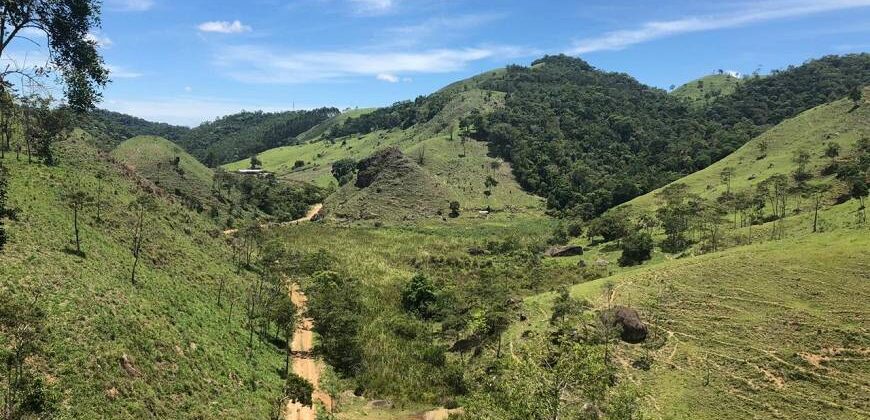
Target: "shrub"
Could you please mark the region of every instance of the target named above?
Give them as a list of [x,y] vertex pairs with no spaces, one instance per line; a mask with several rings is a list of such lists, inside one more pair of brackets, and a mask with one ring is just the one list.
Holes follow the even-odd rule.
[[437,292],[435,286],[429,278],[422,274],[416,274],[405,286],[402,292],[402,303],[403,307],[407,312],[412,313],[424,319],[429,319],[434,316],[434,308],[437,298]]
[[450,211],[449,215],[451,218],[455,218],[459,216],[460,204],[458,201],[451,201],[449,205]]
[[653,247],[653,240],[650,234],[645,232],[635,232],[624,238],[621,245],[622,253],[618,261],[621,266],[630,266],[639,264],[651,258],[651,254]]
[[292,401],[295,401],[307,406],[312,406],[312,394],[314,390],[313,385],[308,381],[295,373],[289,372],[284,385],[283,392],[284,397]]

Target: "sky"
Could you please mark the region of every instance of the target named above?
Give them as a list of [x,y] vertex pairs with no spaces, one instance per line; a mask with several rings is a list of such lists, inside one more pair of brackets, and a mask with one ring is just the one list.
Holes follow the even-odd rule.
[[[826,55],[870,51],[870,0],[783,0],[739,1],[501,0],[103,0],[102,27],[92,33],[111,72],[112,83],[105,89],[101,107],[151,120],[191,126],[242,110],[273,111],[331,106],[342,108],[382,106],[434,92],[449,83],[509,64],[527,65],[545,54],[566,54],[580,57],[602,70],[628,73],[645,84],[667,89],[721,69],[740,73],[765,72]],[[34,43],[20,41],[13,46],[12,57],[37,59],[41,53]]]

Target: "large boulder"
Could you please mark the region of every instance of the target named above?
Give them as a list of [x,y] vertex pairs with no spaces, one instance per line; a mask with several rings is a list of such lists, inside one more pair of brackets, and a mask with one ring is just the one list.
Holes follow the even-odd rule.
[[638,313],[636,310],[622,306],[617,306],[608,311],[602,312],[601,316],[603,322],[613,328],[618,328],[620,331],[620,338],[625,342],[634,344],[642,342],[646,339],[648,331],[646,325],[642,322]]
[[546,255],[552,257],[567,257],[572,256],[583,255],[583,247],[576,245],[565,245],[563,246],[554,246],[550,248],[546,251]]

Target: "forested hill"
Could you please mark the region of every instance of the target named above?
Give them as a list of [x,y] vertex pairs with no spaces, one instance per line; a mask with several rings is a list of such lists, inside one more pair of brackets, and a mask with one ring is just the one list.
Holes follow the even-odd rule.
[[720,95],[703,107],[695,106],[662,90],[643,85],[627,74],[602,72],[577,57],[548,56],[536,61],[530,67],[510,66],[504,71],[488,72],[425,97],[399,103],[347,121],[327,136],[338,137],[384,129],[405,129],[428,122],[454,97],[471,88],[505,95],[504,105],[489,113],[470,113],[457,124],[463,133],[488,142],[493,152],[512,162],[515,176],[526,189],[546,198],[550,207],[564,213],[588,218],[685,175],[704,168],[727,155],[768,128],[807,109],[844,97],[870,82],[870,54],[856,54],[844,56],[829,56],[762,77],[744,79],[731,95]]
[[106,147],[111,148],[130,138],[143,135],[159,136],[173,141],[177,141],[190,133],[190,128],[182,126],[177,126],[165,123],[152,122],[138,117],[102,109],[98,109],[78,117],[78,125]]
[[97,110],[80,119],[77,124],[87,131],[109,149],[132,137],[146,135],[163,137],[172,141],[205,164],[211,167],[248,157],[269,149],[295,143],[295,137],[328,119],[339,115],[339,110],[335,108],[321,108],[313,110],[293,111],[267,113],[262,111],[237,113],[191,128],[147,121],[141,118],[105,110]]
[[223,117],[212,122],[205,123],[195,128],[185,137],[177,141],[179,145],[208,166],[213,166],[238,160],[269,149],[294,143],[296,136],[341,112],[336,108],[320,108],[312,110],[279,112],[280,113],[250,112],[243,112]]

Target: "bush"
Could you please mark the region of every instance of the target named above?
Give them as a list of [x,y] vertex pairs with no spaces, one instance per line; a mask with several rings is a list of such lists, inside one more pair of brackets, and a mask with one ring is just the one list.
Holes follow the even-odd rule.
[[450,211],[449,215],[451,218],[455,218],[459,216],[460,204],[458,201],[451,201],[449,205]]
[[285,382],[283,393],[284,397],[292,401],[295,401],[307,406],[312,406],[312,395],[314,388],[311,383],[297,374],[290,372]]
[[429,319],[434,316],[435,308],[435,304],[437,300],[437,292],[435,286],[429,278],[422,274],[416,274],[405,287],[402,292],[402,304],[404,309],[408,312],[416,315],[424,319]]
[[302,160],[297,160],[294,162],[293,169],[297,169],[302,167],[305,166],[305,162]]
[[635,232],[624,238],[621,245],[622,253],[618,261],[620,266],[629,266],[641,264],[642,262],[650,259],[653,246],[653,240],[650,234],[645,232]]

